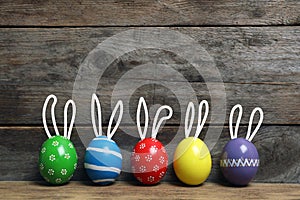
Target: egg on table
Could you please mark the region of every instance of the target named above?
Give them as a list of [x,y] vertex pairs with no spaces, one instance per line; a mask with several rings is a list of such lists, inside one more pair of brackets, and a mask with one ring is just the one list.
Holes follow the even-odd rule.
[[[192,127],[193,121],[194,123],[195,108],[192,102],[189,103],[186,111],[185,124],[185,138],[178,145],[174,153],[173,166],[176,175],[179,180],[188,185],[199,185],[203,183],[208,177],[211,171],[212,165],[212,161],[210,152],[206,144],[202,140],[198,138],[208,116],[209,108],[208,102],[206,100],[202,100],[199,105],[198,110],[198,120],[196,132],[194,137],[189,137]],[[205,104],[205,112],[202,120],[202,108]],[[191,111],[191,117],[189,117]]]
[[[72,177],[77,167],[77,154],[75,148],[73,144],[70,140],[72,129],[75,120],[76,110],[75,102],[69,99],[65,105],[64,112],[65,123],[64,128],[64,136],[60,136],[56,123],[54,110],[57,102],[57,99],[55,95],[49,95],[46,99],[43,108],[42,113],[42,117],[45,131],[48,137],[48,138],[42,145],[40,149],[39,158],[39,169],[40,173],[45,180],[50,183],[55,185],[59,185],[67,183]],[[46,118],[46,111],[49,100],[53,98],[53,103],[51,109],[51,113],[53,125],[54,129],[56,133],[56,136],[51,136],[47,125]],[[67,111],[70,104],[72,105],[72,114],[71,121],[69,125],[69,129],[67,131],[67,121],[66,123],[67,115]]]
[[[253,179],[257,172],[260,163],[259,156],[258,152],[254,144],[251,142],[261,125],[263,121],[263,112],[261,108],[257,107],[253,110],[250,116],[247,134],[245,139],[243,138],[237,138],[238,130],[242,115],[242,106],[238,104],[232,108],[229,119],[229,129],[231,140],[227,143],[223,149],[221,156],[220,163],[220,167],[223,175],[229,183],[238,186],[246,186]],[[254,131],[251,134],[251,129],[254,116],[258,110],[260,115],[259,121]],[[233,130],[233,117],[234,113],[237,108],[239,109],[239,113],[236,124],[234,133]]]
[[[84,161],[84,167],[86,172],[88,176],[95,184],[102,185],[108,185],[114,183],[116,179],[120,174],[122,169],[122,156],[121,151],[117,144],[111,139],[115,133],[117,129],[120,124],[123,114],[123,104],[121,100],[118,101],[111,115],[108,126],[107,132],[107,136],[102,135],[103,133],[102,128],[101,109],[101,105],[99,100],[95,93],[93,94],[91,104],[91,115],[94,133],[96,137],[90,142],[86,150]],[[119,109],[120,110],[118,119],[116,123],[114,128],[112,130],[112,124],[114,117]],[[97,106],[98,120],[98,128],[97,130],[95,119],[95,102]]]
[[221,155],[220,166],[222,172],[225,178],[231,183],[235,185],[239,185],[241,186],[246,185],[253,179],[257,172],[259,165],[259,157],[258,152],[256,148],[252,143],[247,140],[243,138],[237,138],[229,141],[225,146]]
[[[156,139],[157,134],[161,125],[163,121],[171,118],[173,111],[171,107],[164,105],[158,108],[158,109],[153,120],[153,124],[151,138],[146,138],[146,136],[148,125],[148,111],[146,103],[144,98],[140,97],[137,109],[136,119],[137,123],[138,132],[141,139],[135,146],[131,155],[131,166],[132,172],[137,180],[142,183],[148,185],[153,185],[159,183],[165,175],[167,171],[168,163],[168,155],[162,143]],[[144,130],[142,131],[140,122],[141,106],[143,105],[145,117]],[[167,109],[169,112],[167,116],[162,117],[158,120],[160,114],[163,109]]]

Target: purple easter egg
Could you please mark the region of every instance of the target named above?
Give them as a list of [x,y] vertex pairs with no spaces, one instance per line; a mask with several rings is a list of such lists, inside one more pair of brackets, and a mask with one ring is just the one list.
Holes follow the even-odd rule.
[[258,169],[259,163],[259,156],[256,147],[252,143],[247,140],[243,138],[237,138],[229,141],[224,148],[222,154],[220,162],[220,167],[223,174],[226,179],[231,183],[238,186],[244,186],[248,184],[252,179],[255,175]]

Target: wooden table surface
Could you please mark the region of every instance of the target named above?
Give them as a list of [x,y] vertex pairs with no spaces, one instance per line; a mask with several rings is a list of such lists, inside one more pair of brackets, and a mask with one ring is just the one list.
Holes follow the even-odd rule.
[[155,186],[146,186],[136,185],[135,183],[119,182],[112,185],[103,187],[94,185],[88,182],[72,182],[63,186],[51,186],[47,185],[43,182],[10,182],[4,181],[0,183],[0,192],[3,199],[48,199],[52,198],[59,199],[90,199],[94,198],[101,199],[211,199],[209,200],[218,199],[296,199],[300,199],[300,184],[269,184],[253,183],[246,187],[234,187],[226,186],[214,183],[206,183],[203,185],[196,187],[188,187],[181,185],[178,183],[167,183],[165,182]]

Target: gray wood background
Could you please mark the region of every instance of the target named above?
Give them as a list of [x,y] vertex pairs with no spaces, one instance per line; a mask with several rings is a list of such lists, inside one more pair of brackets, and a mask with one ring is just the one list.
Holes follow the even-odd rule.
[[[300,1],[264,1],[252,0],[236,1],[232,0],[222,1],[180,1],[176,0],[160,1],[131,1],[40,1],[36,0],[16,1],[0,1],[0,157],[0,180],[41,180],[37,166],[39,146],[47,139],[42,127],[41,112],[43,102],[48,94],[55,93],[59,99],[56,113],[62,113],[63,103],[72,96],[73,86],[80,65],[91,50],[104,40],[123,31],[140,27],[159,27],[178,31],[191,37],[204,47],[213,58],[222,76],[226,91],[226,122],[209,120],[203,134],[199,137],[204,138],[208,125],[217,130],[223,130],[220,139],[212,151],[213,167],[209,180],[216,182],[223,181],[218,165],[218,161],[223,147],[229,139],[228,126],[228,117],[231,107],[238,103],[242,104],[245,112],[240,133],[244,136],[250,113],[254,107],[261,106],[265,113],[265,119],[262,127],[253,141],[258,149],[261,159],[261,165],[255,180],[259,182],[279,182],[300,183],[300,165],[299,161],[300,145]],[[122,73],[144,63],[169,64],[177,64],[177,70],[186,77],[199,96],[199,100],[210,97],[202,77],[196,75],[189,65],[181,58],[171,53],[153,49],[133,52],[118,59],[110,66],[99,83],[98,92],[103,107],[104,125],[106,125],[111,111],[109,106],[114,85]],[[177,108],[176,99],[167,89],[151,85],[137,91],[130,102],[129,111],[134,117],[138,97],[144,94],[150,105],[166,103],[174,107],[173,119],[168,121],[158,137],[164,144],[168,144],[180,126],[180,119],[184,114]],[[77,123],[72,138],[79,155],[79,166],[73,180],[87,180],[82,165],[85,148],[78,134],[89,132],[91,128],[89,115],[83,115],[83,120]],[[121,128],[114,138],[123,150],[130,151],[139,139],[125,134]],[[177,180],[171,166],[164,181],[172,181]],[[120,180],[133,180],[132,174],[122,173]],[[138,132],[136,126],[122,124],[134,133]],[[62,117],[57,115],[58,122],[62,126]],[[171,155],[175,147],[170,147],[167,152]],[[127,157],[123,164],[128,165]]]

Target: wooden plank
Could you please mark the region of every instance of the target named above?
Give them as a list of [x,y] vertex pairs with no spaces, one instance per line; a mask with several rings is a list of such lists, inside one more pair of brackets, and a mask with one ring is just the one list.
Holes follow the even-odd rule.
[[142,187],[133,183],[119,182],[107,187],[93,187],[87,183],[83,182],[72,182],[59,188],[55,187],[46,186],[42,183],[36,182],[0,182],[0,191],[4,199],[54,199],[90,199],[94,198],[105,199],[145,199],[145,195],[149,199],[162,199],[162,195],[164,199],[198,199],[207,198],[213,200],[224,199],[228,199],[232,200],[237,199],[258,199],[295,199],[299,198],[300,192],[300,184],[251,184],[250,186],[241,188],[227,187],[218,184],[208,183],[202,185],[197,188],[193,187],[184,187],[175,183],[165,183],[150,187]]
[[[262,107],[265,113],[264,124],[299,124],[300,116],[298,115],[300,107],[299,96],[299,85],[273,84],[224,84],[226,89],[227,96],[226,100],[226,110],[222,110],[222,105],[212,105],[214,112],[210,113],[207,123],[212,124],[219,124],[228,123],[228,119],[230,110],[234,105],[239,103],[243,105],[244,109],[244,114],[242,120],[242,124],[247,124],[249,120],[250,114],[256,106]],[[1,106],[0,120],[1,124],[10,125],[16,124],[20,125],[33,124],[37,125],[42,123],[41,114],[41,110],[45,99],[51,92],[58,96],[59,102],[56,111],[57,120],[59,124],[63,124],[63,107],[68,98],[72,98],[72,91],[66,90],[57,86],[53,87],[50,85],[48,86],[28,87],[28,88],[13,90],[17,92],[2,89],[0,95],[2,102]],[[137,93],[132,96],[125,94],[118,97],[120,99],[130,99],[129,108],[124,111],[129,114],[131,118],[127,116],[123,118],[122,125],[135,125],[136,108],[139,96],[145,96],[148,103],[148,107],[151,109],[150,116],[152,120],[157,109],[156,105],[169,104],[173,109],[174,113],[172,118],[165,123],[170,124],[180,124],[184,123],[185,111],[188,100],[182,105],[179,104],[176,97],[172,95],[168,96],[170,92],[159,88],[157,89],[147,89],[140,93]],[[102,105],[103,123],[107,125],[112,111],[111,102],[112,96],[110,92],[114,89],[106,83],[105,90],[112,89],[108,92],[103,92],[102,88],[99,88],[100,101]],[[82,99],[80,105],[83,101],[85,106],[78,108],[78,112],[76,120],[77,125],[91,125],[90,108],[90,95]],[[207,99],[211,99],[205,90],[206,85],[199,83],[197,84],[192,84],[196,91],[198,100]],[[52,123],[49,111],[48,116],[48,123]],[[179,94],[186,95],[184,91],[179,90]],[[177,83],[179,89],[180,89],[180,83]],[[222,116],[226,117],[222,121]]]
[[[296,27],[242,27],[238,28],[226,27],[202,27],[200,28],[172,28],[196,40],[214,60],[223,80],[227,95],[226,102],[226,117],[232,106],[239,103],[244,106],[245,114],[242,123],[247,123],[250,113],[255,106],[261,106],[265,111],[265,124],[299,124],[300,120],[299,111],[300,107],[299,96],[300,79],[299,62],[300,43],[299,39],[300,29]],[[91,50],[95,48],[97,44],[114,35],[129,28],[109,28],[53,28],[49,29],[37,28],[18,28],[0,29],[0,89],[0,124],[12,125],[41,124],[41,110],[43,102],[48,94],[53,93],[59,97],[57,112],[62,111],[63,104],[71,95],[79,66]],[[171,52],[167,52],[156,49],[136,51],[125,55],[115,61],[107,70],[99,81],[98,90],[104,109],[104,123],[107,123],[111,110],[109,106],[112,92],[117,81],[128,71],[138,66],[146,63],[165,64],[172,66],[188,80],[200,100],[204,98],[209,99],[209,94],[203,79],[191,66],[187,61]],[[147,85],[131,96],[132,100],[129,105],[130,115],[135,116],[137,98],[142,95],[152,99],[148,104],[173,104],[175,115],[168,123],[178,125],[185,112],[180,112],[176,99],[172,93],[164,87]],[[181,96],[185,95],[182,82],[176,79],[170,81],[169,73],[161,77],[161,81],[168,81],[173,83]],[[77,124],[90,124],[89,110],[80,113],[81,119]],[[208,123],[223,123],[222,120],[214,120],[219,116],[214,114]],[[122,98],[128,97],[126,90],[118,92]],[[62,122],[61,114],[58,114],[58,123]],[[85,100],[88,106],[90,99],[89,94]],[[151,41],[153,42],[173,42],[166,39],[166,41]],[[123,41],[125,45],[129,41]]]
[[[300,183],[300,166],[298,160],[300,149],[299,140],[300,142],[300,126],[263,126],[255,137],[253,141],[257,148],[260,155],[261,163],[260,167],[256,176],[253,182],[269,182]],[[0,158],[1,162],[0,169],[0,181],[41,181],[42,179],[38,171],[38,155],[39,149],[43,142],[47,139],[46,135],[41,127],[2,127],[0,130],[1,139],[0,146]],[[130,171],[130,154],[134,146],[139,140],[136,127],[121,127],[113,138],[119,146],[122,151],[123,159],[123,171],[118,179],[119,180],[135,181]],[[222,131],[220,137],[216,136],[216,143],[211,153],[213,160],[213,168],[208,180],[210,182],[226,183],[219,170],[219,160],[222,149],[229,140],[228,127],[216,126],[205,127],[203,132],[200,136],[209,146],[213,141],[208,141],[205,136],[208,130],[214,132]],[[83,168],[83,163],[85,147],[93,137],[92,127],[77,127],[71,139],[76,148],[79,157],[78,168],[72,180],[88,180]],[[184,137],[182,127],[174,126],[165,126],[158,135],[158,138],[165,146],[169,156],[169,163],[171,164],[174,151],[177,145]],[[168,182],[177,180],[170,164],[167,174],[162,181]],[[239,137],[244,137],[247,127],[243,126],[240,129],[240,133]]]
[[182,1],[174,0],[155,1],[151,0],[141,1],[96,1],[69,1],[65,0],[61,1],[23,1],[19,0],[13,1],[1,1],[0,12],[0,24],[5,26],[9,25],[32,26],[126,26],[131,25],[142,26],[149,25],[153,26],[178,25],[286,25],[299,24],[299,11],[300,5],[299,1],[278,1],[274,0],[270,1],[240,1],[236,0],[224,1],[199,1],[195,0],[191,1],[186,0]]

